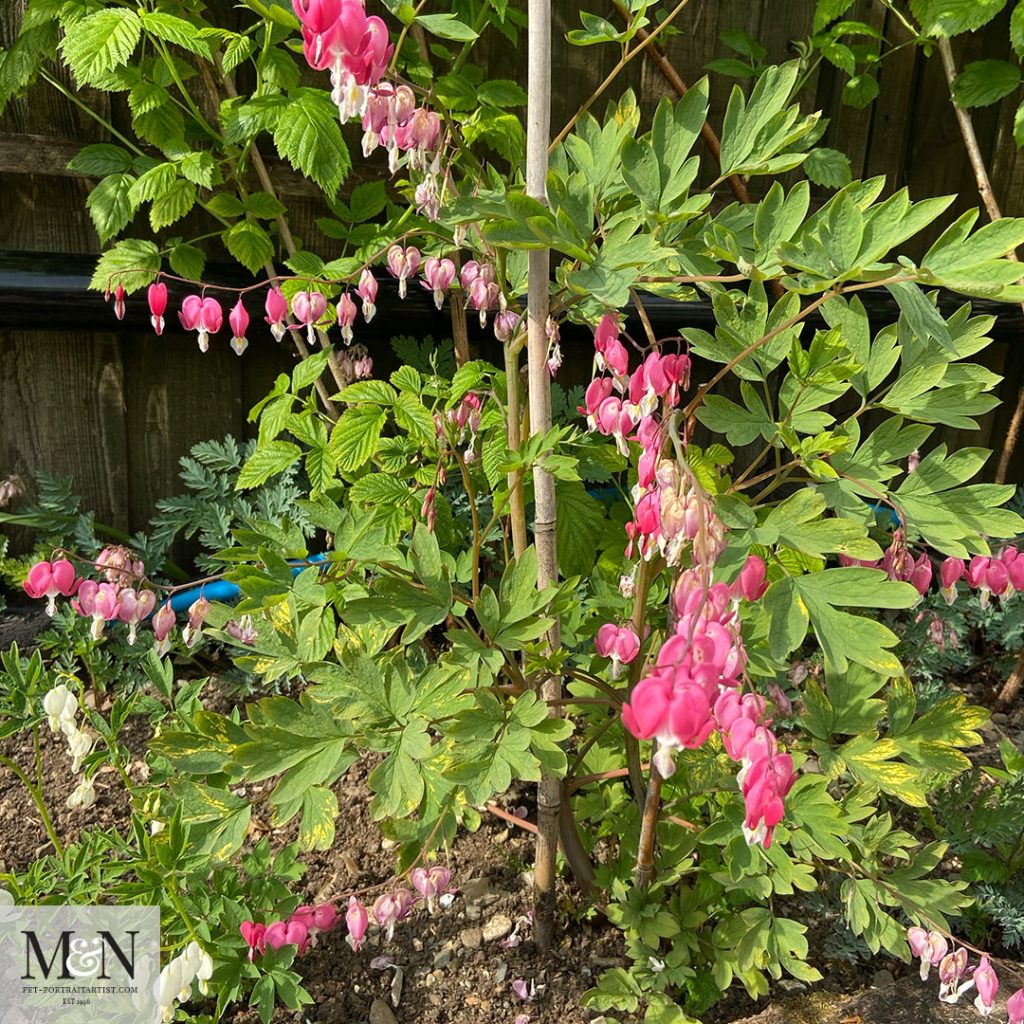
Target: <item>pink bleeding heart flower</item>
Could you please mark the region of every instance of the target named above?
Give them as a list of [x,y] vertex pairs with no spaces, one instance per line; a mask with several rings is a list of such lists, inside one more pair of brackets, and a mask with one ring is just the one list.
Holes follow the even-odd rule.
[[407,294],[407,279],[416,275],[421,259],[419,250],[411,246],[403,249],[400,245],[395,244],[390,247],[387,254],[387,264],[389,272],[399,280],[399,296],[404,299]]
[[198,344],[201,351],[205,354],[209,348],[209,335],[219,331],[223,322],[223,313],[219,302],[212,298],[204,299],[198,295],[188,295],[183,302],[182,308],[178,315],[182,326],[187,330],[196,330],[198,335]]
[[155,639],[157,640],[156,651],[159,657],[165,655],[170,647],[170,635],[176,623],[176,615],[169,600],[153,615],[152,623]]
[[781,822],[784,814],[783,798],[787,795],[795,780],[792,759],[788,754],[775,754],[760,757],[747,769],[741,785],[747,811],[743,829],[748,844],[760,843],[766,849],[770,848],[775,827]]
[[309,930],[304,922],[297,920],[289,920],[286,927],[286,943],[296,945],[298,949],[299,954],[305,953],[310,945],[310,939]]
[[1009,1020],[1008,1024],[1024,1024],[1024,987],[1012,994],[1007,1001],[1007,1009],[1009,1016]]
[[343,341],[347,345],[351,344],[354,336],[353,327],[357,314],[357,308],[348,291],[344,291],[337,305],[337,315]]
[[598,356],[598,365],[600,369],[604,369],[603,356],[609,344],[618,341],[620,331],[617,316],[613,314],[605,314],[600,321],[595,331],[594,342],[595,350]]
[[459,273],[459,278],[463,289],[468,292],[474,282],[481,272],[481,264],[475,260],[469,260],[463,264]]
[[264,942],[265,946],[273,950],[277,950],[281,948],[286,944],[287,930],[287,924],[283,921],[276,921],[267,926],[264,933]]
[[114,309],[116,318],[120,321],[124,319],[126,309],[125,304],[125,289],[120,283],[116,286],[115,293],[115,298]]
[[584,399],[585,405],[577,407],[579,412],[587,416],[588,428],[593,431],[598,429],[598,411],[602,403],[612,396],[613,382],[611,378],[605,377],[599,377],[592,380],[586,390]]
[[306,329],[308,343],[311,347],[315,345],[315,326],[323,317],[326,311],[327,303],[326,297],[320,292],[312,292],[300,291],[292,299],[292,313],[298,322],[290,329],[297,330]]
[[379,926],[385,929],[387,940],[393,938],[394,929],[397,923],[410,915],[415,897],[408,889],[400,889],[395,892],[383,894],[375,900],[371,912],[374,919]]
[[913,585],[921,597],[927,594],[931,584],[933,573],[933,568],[930,558],[926,553],[922,553],[917,560],[913,562],[907,581]]
[[346,924],[353,949],[358,952],[368,928],[369,916],[366,909],[355,896],[350,896],[349,906],[345,916]]
[[940,571],[941,586],[940,591],[948,605],[952,605],[956,598],[957,590],[956,583],[965,576],[966,566],[962,559],[954,557],[947,557],[942,564]]
[[[332,931],[337,925],[340,922],[341,918],[336,909],[332,904],[319,904],[313,908],[312,917],[313,925],[319,932],[326,933]],[[355,897],[350,897],[350,907],[351,905],[351,900]]]
[[994,1008],[994,1002],[999,986],[998,978],[987,955],[983,955],[974,973],[973,978],[977,993],[975,1001],[975,1006],[981,1016],[987,1016],[991,1014]]
[[189,610],[188,621],[182,632],[182,637],[188,647],[194,647],[201,636],[203,624],[210,608],[210,603],[205,597],[201,597],[191,605]]
[[595,642],[595,649],[600,656],[610,658],[612,662],[612,679],[618,678],[621,671],[621,665],[631,663],[640,651],[640,639],[630,627],[619,627],[612,623],[606,623],[599,628]]
[[105,582],[101,583],[86,578],[79,586],[76,597],[72,602],[72,606],[79,614],[93,619],[91,634],[97,641],[102,634],[106,622],[118,618],[120,610],[119,599],[119,588],[114,584]]
[[969,956],[966,949],[960,948],[954,952],[950,952],[940,961],[939,968],[940,987],[938,1000],[949,1003],[956,1003],[962,993],[971,988],[974,983],[973,979],[969,979],[965,982],[961,983],[962,978],[967,969]]
[[369,268],[364,268],[361,274],[356,293],[362,301],[362,311],[365,322],[370,323],[377,309],[375,304],[378,292],[378,285],[376,279]]
[[309,905],[299,905],[290,915],[287,923],[298,922],[304,925],[308,930],[314,928],[314,908]]
[[23,586],[26,593],[32,598],[37,600],[45,597],[47,601],[46,614],[52,617],[56,610],[56,597],[61,596],[73,596],[77,591],[81,582],[76,576],[73,564],[63,558],[52,563],[45,561],[38,562],[31,567]]
[[513,337],[520,323],[521,315],[517,310],[510,309],[497,313],[493,327],[496,339],[503,344],[509,342]]
[[257,953],[263,954],[266,944],[265,940],[266,926],[249,920],[241,922],[240,932],[248,947],[248,960],[253,961]]
[[436,307],[439,311],[443,306],[445,293],[454,281],[456,274],[455,263],[450,259],[446,258],[428,257],[424,263],[422,287],[432,290]]
[[742,598],[750,602],[758,600],[768,588],[768,582],[766,578],[766,567],[763,559],[756,555],[750,554],[747,559],[738,577],[730,589],[730,596],[735,600]]
[[1024,558],[1018,557],[1007,565],[1007,569],[1010,586],[1016,591],[1024,590]]
[[129,626],[127,639],[130,646],[135,644],[138,624],[144,620],[152,613],[156,603],[156,594],[151,590],[146,589],[138,590],[131,588],[126,588],[120,591],[119,599],[120,605],[119,618]]
[[229,323],[233,336],[230,344],[235,354],[241,356],[249,344],[245,336],[249,326],[250,320],[241,298],[239,298],[229,314]]
[[939,965],[948,952],[948,944],[944,936],[937,932],[918,927],[908,928],[907,939],[914,956],[921,959],[920,974],[922,980],[927,980],[931,967]]
[[265,302],[266,322],[270,325],[275,341],[280,342],[286,331],[285,319],[288,313],[288,302],[282,291],[278,287],[273,287],[268,290]]
[[147,294],[149,308],[151,315],[151,324],[157,336],[162,335],[165,325],[164,315],[168,301],[168,292],[166,284],[158,282],[149,286]]
[[410,875],[410,879],[415,890],[426,900],[429,912],[433,913],[434,905],[434,898],[448,891],[451,878],[450,871],[442,866],[435,866],[429,869],[421,867],[413,869]]
[[985,573],[984,585],[994,596],[1001,596],[1007,591],[1009,583],[1009,575],[1006,563],[999,560],[991,560]]

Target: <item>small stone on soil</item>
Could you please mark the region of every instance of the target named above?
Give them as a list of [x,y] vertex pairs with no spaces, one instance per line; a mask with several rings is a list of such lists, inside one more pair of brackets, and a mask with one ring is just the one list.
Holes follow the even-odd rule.
[[492,942],[503,938],[510,934],[514,924],[506,914],[496,914],[485,923],[482,928],[482,937],[485,942]]
[[483,931],[478,927],[470,927],[462,930],[460,934],[461,941],[464,947],[468,949],[479,949],[483,940]]
[[370,1024],[398,1024],[397,1019],[391,1009],[384,1000],[378,998],[373,1000],[370,1008],[369,1017]]

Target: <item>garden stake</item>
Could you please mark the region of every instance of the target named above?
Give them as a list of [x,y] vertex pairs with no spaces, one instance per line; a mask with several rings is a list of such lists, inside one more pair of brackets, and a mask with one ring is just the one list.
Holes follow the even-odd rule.
[[[527,194],[541,202],[546,202],[547,155],[550,130],[550,71],[551,19],[550,0],[530,0],[528,8],[528,105],[526,181]],[[527,317],[530,435],[547,434],[552,425],[550,379],[547,363],[548,342],[545,328],[549,309],[549,249],[529,252]],[[547,949],[553,941],[556,879],[555,872],[562,784],[557,776],[545,768],[538,786],[538,828],[534,874],[534,923],[537,946]],[[542,589],[558,581],[555,478],[538,465],[533,469],[535,498],[534,539],[538,557],[538,588]],[[561,679],[553,673],[541,683],[541,697],[549,702],[561,696]],[[546,636],[550,650],[558,648],[560,631],[557,618]],[[551,707],[550,715],[559,713]]]

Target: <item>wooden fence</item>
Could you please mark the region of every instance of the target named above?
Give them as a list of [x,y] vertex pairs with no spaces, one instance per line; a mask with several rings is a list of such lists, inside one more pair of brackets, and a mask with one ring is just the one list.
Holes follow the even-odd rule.
[[[177,460],[196,440],[246,432],[245,413],[289,360],[268,338],[257,340],[241,360],[223,346],[204,357],[181,339],[158,340],[142,330],[74,330],[18,330],[0,321],[0,476],[44,469],[72,475],[88,506],[111,525],[135,528],[146,522],[156,498],[176,491]],[[977,204],[975,183],[959,137],[938,57],[927,58],[910,45],[882,61],[880,99],[864,111],[841,105],[841,77],[825,64],[808,83],[805,99],[831,118],[825,141],[851,156],[854,176],[885,174],[893,188],[908,185],[914,197],[959,192],[956,210]],[[97,251],[97,241],[85,210],[88,183],[66,170],[67,160],[84,144],[104,139],[94,120],[43,82],[0,116],[0,251],[86,254]],[[791,41],[809,35],[814,0],[692,0],[677,21],[679,31],[665,41],[669,58],[686,82],[696,81],[708,61],[727,55],[718,34],[729,28],[743,28],[764,43],[773,62],[793,56]],[[564,123],[615,65],[619,54],[610,46],[575,48],[564,42],[565,31],[578,26],[578,3],[556,0],[554,126]],[[1012,139],[1013,97],[1000,106],[976,111],[976,124],[1005,214],[1024,214],[1024,162]],[[1024,376],[1024,366],[1012,342],[992,346],[987,362],[1004,375],[1004,407],[989,416],[970,443],[999,447]],[[329,256],[336,244],[320,235],[313,221],[322,213],[314,189],[279,164],[272,171],[288,201],[295,232]],[[646,115],[670,89],[657,65],[641,57],[631,63],[608,92],[615,97],[627,86],[634,89]],[[1008,54],[1007,16],[957,44],[957,62]],[[478,57],[493,76],[524,78],[522,55],[498,37]],[[878,0],[861,0],[851,13],[899,39],[893,16]],[[15,33],[23,0],[0,4],[0,42],[8,43]],[[719,76],[712,88],[712,124],[719,124],[732,82]],[[124,112],[88,91],[81,94],[85,103],[98,103],[117,125],[125,120]],[[352,180],[385,173],[378,164],[358,162]],[[610,2],[591,0],[584,7],[615,18]],[[579,378],[590,358],[581,354],[567,373]],[[963,432],[948,432],[951,444],[966,443]]]

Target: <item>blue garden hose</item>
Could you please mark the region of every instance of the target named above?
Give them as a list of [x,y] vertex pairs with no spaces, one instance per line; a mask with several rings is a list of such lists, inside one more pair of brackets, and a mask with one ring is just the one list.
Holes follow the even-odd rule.
[[[236,599],[241,595],[238,585],[225,580],[217,580],[206,583],[175,593],[170,600],[171,607],[176,612],[183,612],[188,610],[200,597],[204,597],[208,600],[229,601]],[[308,567],[307,562],[322,562],[328,557],[326,553],[311,554],[300,563],[293,566],[292,574],[297,575]]]

